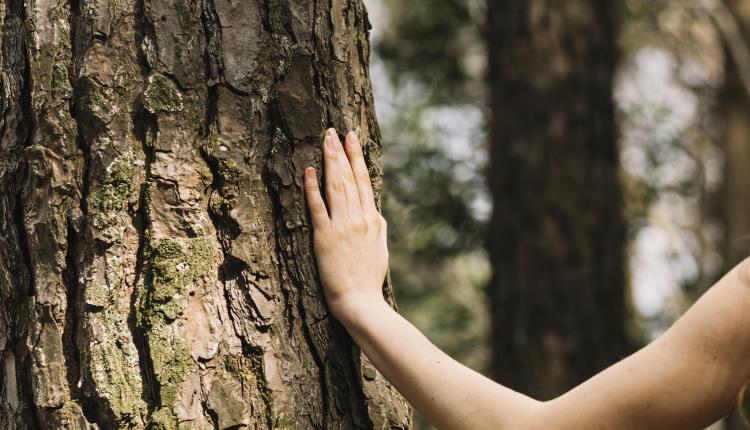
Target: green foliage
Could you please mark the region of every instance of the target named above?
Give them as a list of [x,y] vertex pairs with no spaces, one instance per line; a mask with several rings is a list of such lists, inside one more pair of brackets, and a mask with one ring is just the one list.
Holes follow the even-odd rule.
[[[487,315],[482,287],[490,273],[482,248],[484,223],[471,207],[485,190],[481,164],[473,165],[463,158],[467,154],[483,154],[481,133],[477,135],[479,123],[448,123],[447,128],[467,127],[472,137],[460,156],[450,153],[447,144],[456,145],[435,126],[435,112],[468,109],[481,112],[484,101],[482,62],[484,45],[480,33],[481,1],[425,0],[410,2],[382,0],[386,22],[374,25],[379,36],[374,38],[375,63],[383,64],[388,74],[388,81],[375,77],[374,84],[394,93],[388,99],[392,113],[380,114],[384,138],[384,189],[383,212],[389,223],[390,268],[400,311],[448,353],[480,370],[485,364]],[[478,58],[478,67],[468,67]]]
[[388,22],[382,29],[383,35],[375,44],[375,52],[384,62],[390,73],[394,84],[398,86],[408,79],[421,84],[431,92],[435,102],[441,103],[467,99],[467,86],[481,78],[469,65],[471,54],[482,53],[484,44],[480,34],[481,19],[479,17],[483,3],[479,1],[455,0],[425,0],[404,2],[399,0],[383,0],[387,12]]
[[416,143],[407,145],[391,146],[385,173],[385,180],[387,191],[384,202],[386,212],[390,219],[397,220],[391,229],[392,238],[402,243],[415,258],[430,259],[446,258],[481,247],[483,224],[473,216],[469,207],[471,198],[481,184],[476,183],[477,177],[472,181],[458,181],[454,175],[458,162],[452,159],[438,148]]

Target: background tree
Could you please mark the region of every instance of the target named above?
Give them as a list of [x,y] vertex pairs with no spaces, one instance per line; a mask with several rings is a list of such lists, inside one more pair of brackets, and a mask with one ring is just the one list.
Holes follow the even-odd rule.
[[721,102],[725,126],[724,150],[726,163],[725,172],[723,217],[725,221],[725,233],[724,254],[727,266],[732,266],[746,258],[750,249],[750,191],[750,170],[750,109],[750,75],[750,41],[750,8],[745,2],[731,1],[727,10],[733,14],[733,20],[739,24],[738,40],[731,42],[739,45],[735,51],[728,49],[725,87],[723,91]]
[[[731,0],[724,7],[721,2],[715,10],[718,25],[723,31],[727,47],[726,80],[720,101],[724,126],[723,146],[725,159],[725,174],[722,192],[722,202],[721,213],[724,224],[722,251],[726,268],[735,265],[750,255],[750,168],[750,90],[750,8],[746,2]],[[729,430],[738,430],[745,429],[747,425],[736,410],[727,418],[725,428]],[[736,27],[736,34],[733,30],[733,22]],[[722,18],[722,12],[729,15]]]
[[0,173],[0,319],[3,376],[0,424],[5,428],[334,428],[410,428],[408,406],[372,367],[328,314],[318,285],[300,183],[304,166],[319,164],[321,131],[328,126],[359,130],[378,191],[380,186],[380,136],[373,111],[368,68],[368,18],[361,0],[244,2],[168,2],[157,0],[94,3],[2,1],[2,131]]
[[613,77],[617,56],[614,6],[601,1],[534,2],[509,0],[488,2],[489,79],[491,108],[489,185],[495,202],[487,239],[494,274],[489,287],[492,315],[493,371],[498,381],[543,400],[555,397],[623,356],[627,349],[625,330],[625,279],[624,256],[626,240],[622,192],[618,179],[619,161],[613,99]]

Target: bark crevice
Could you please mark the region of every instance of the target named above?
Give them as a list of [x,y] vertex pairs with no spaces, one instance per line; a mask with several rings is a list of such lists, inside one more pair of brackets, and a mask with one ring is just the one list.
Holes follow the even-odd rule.
[[155,158],[154,142],[150,142],[150,136],[155,136],[159,125],[156,116],[147,110],[143,103],[143,97],[148,84],[148,77],[151,72],[151,66],[143,49],[147,35],[156,43],[153,26],[145,15],[145,0],[137,0],[135,8],[135,24],[134,33],[137,59],[142,79],[142,86],[136,110],[132,115],[133,131],[134,137],[139,141],[144,157],[144,167],[145,177],[140,185],[137,210],[130,212],[138,237],[134,275],[127,323],[132,335],[135,348],[137,353],[142,381],[141,399],[146,403],[149,415],[159,404],[158,389],[145,328],[138,323],[137,307],[143,288],[146,263],[146,249],[148,245],[150,220],[149,211],[150,192],[153,181],[152,164]]
[[[304,341],[319,371],[319,385],[321,392],[321,407],[322,429],[328,428],[328,419],[330,408],[328,378],[325,361],[319,351],[311,333],[303,300],[304,294],[304,287],[301,283],[293,282],[300,286],[296,293],[295,302],[290,304],[296,308]],[[284,216],[284,208],[279,196],[280,188],[284,186],[277,175],[272,170],[270,166],[274,159],[270,158],[264,163],[263,174],[266,191],[270,197],[271,206],[273,217],[276,221],[276,237],[274,253],[280,264],[281,271],[289,273],[290,269],[286,263],[287,259],[283,254],[284,247],[282,242],[285,231],[285,227],[283,222]],[[281,289],[286,299],[291,299],[283,284]],[[293,314],[289,314],[290,331],[293,325]],[[291,313],[291,306],[285,308]]]
[[[247,267],[246,263],[231,256],[222,234],[228,234],[234,237],[234,232],[239,226],[230,225],[234,222],[226,214],[218,213],[212,209],[209,204],[208,214],[213,226],[222,256],[222,263],[219,268],[218,277],[234,334],[240,340],[244,355],[250,359],[256,383],[256,387],[261,393],[260,398],[264,406],[266,423],[269,430],[273,427],[274,423],[272,397],[262,364],[264,352],[262,348],[250,344],[249,340],[238,330],[238,325],[231,308],[232,300],[226,281],[230,275],[243,280],[242,273]],[[220,83],[208,86],[208,92],[205,111],[206,115],[202,139],[207,139],[213,131],[219,134],[217,117],[218,113],[218,90]],[[199,152],[203,161],[210,171],[212,180],[208,192],[209,197],[219,192],[221,177],[218,164],[202,146]],[[217,427],[219,418],[211,409],[204,405],[204,409],[208,412]],[[206,62],[209,62],[208,46],[207,42]],[[250,303],[254,306],[254,302],[250,299]],[[255,309],[260,314],[259,309]]]
[[[23,1],[18,0],[19,11],[18,15],[21,21],[22,33],[23,34],[21,48],[24,63],[20,93],[20,107],[23,119],[18,123],[17,138],[21,143],[22,151],[31,145],[36,126],[36,118],[33,112],[32,101],[32,94],[33,86],[29,56],[28,39],[26,28],[27,16]],[[30,243],[25,222],[25,209],[23,203],[23,187],[19,186],[17,194],[14,216],[23,260],[29,271],[29,281],[28,296],[35,296],[37,280],[30,249]],[[27,173],[27,164],[22,156],[18,182],[23,185]]]
[[205,38],[205,46],[204,59],[207,75],[209,79],[209,97],[212,86],[220,81],[223,76],[223,64],[221,42],[221,27],[213,0],[203,0],[202,5],[201,21]]
[[[18,53],[22,58],[23,68],[20,78],[18,106],[21,112],[21,120],[17,124],[16,137],[20,155],[19,166],[16,173],[17,179],[17,188],[14,195],[15,199],[12,216],[18,240],[22,262],[28,273],[28,283],[25,295],[21,295],[20,300],[26,300],[30,308],[33,306],[37,280],[30,248],[29,234],[25,221],[25,211],[23,193],[23,188],[28,168],[23,155],[25,149],[31,144],[36,122],[32,107],[32,81],[28,47],[27,16],[23,0],[17,0],[9,4],[6,19],[14,12],[20,21]],[[22,407],[21,415],[25,417],[32,428],[41,428],[40,413],[34,400],[32,356],[36,341],[32,341],[33,334],[29,329],[29,322],[23,324],[25,333],[18,333],[19,337],[17,343],[19,351],[24,351],[19,356],[19,365],[18,392]]]

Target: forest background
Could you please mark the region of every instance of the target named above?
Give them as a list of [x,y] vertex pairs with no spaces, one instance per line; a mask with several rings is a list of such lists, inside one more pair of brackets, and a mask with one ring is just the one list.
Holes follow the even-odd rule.
[[[750,182],[749,81],[750,6],[747,2],[642,0],[629,0],[619,3],[606,2],[611,9],[615,43],[615,69],[612,80],[619,162],[617,174],[622,190],[621,206],[626,237],[623,241],[624,313],[614,312],[614,318],[621,318],[628,353],[658,336],[728,268],[748,254],[750,221]],[[505,144],[492,138],[492,85],[504,77],[492,75],[490,46],[508,48],[491,40],[493,15],[483,0],[368,0],[373,42],[372,81],[384,144],[384,213],[389,222],[392,278],[400,311],[440,347],[464,363],[487,374],[502,374],[493,360],[494,314],[508,310],[493,305],[493,260],[487,249],[494,237],[488,229],[494,205],[518,203],[492,187],[491,147]],[[560,110],[570,109],[574,100],[536,98],[530,102]],[[711,428],[740,428],[732,416]],[[571,380],[599,371],[596,365]],[[417,415],[416,428],[431,428]],[[538,271],[553,270],[540,261]],[[549,283],[550,295],[560,285]],[[620,333],[609,333],[615,343]],[[613,222],[600,217],[599,223]]]

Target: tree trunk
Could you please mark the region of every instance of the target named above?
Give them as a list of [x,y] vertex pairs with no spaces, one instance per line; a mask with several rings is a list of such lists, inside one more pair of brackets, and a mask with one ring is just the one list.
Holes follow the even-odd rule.
[[492,121],[491,130],[489,183],[494,199],[488,244],[494,272],[489,289],[492,316],[493,372],[499,381],[538,398],[548,399],[560,394],[621,357],[626,351],[624,254],[626,238],[622,193],[618,179],[619,166],[612,92],[616,52],[614,22],[615,7],[609,2],[589,0],[561,1],[525,0],[489,1],[488,24]]
[[[409,406],[377,372],[328,313],[319,287],[301,184],[303,168],[320,164],[322,129],[359,130],[376,184],[380,184],[380,136],[374,113],[368,68],[368,20],[361,0],[171,1],[166,0],[98,1],[2,0],[2,142],[0,160],[0,340],[3,374],[0,425],[7,429],[213,428],[409,429]],[[383,289],[391,301],[390,286]]]
[[[723,191],[723,214],[725,229],[724,255],[727,261],[727,266],[731,266],[740,262],[750,254],[750,181],[750,172],[747,167],[750,166],[750,95],[741,83],[740,74],[732,55],[728,55],[726,70],[727,76],[721,102],[725,127],[724,151],[725,155],[725,179]],[[746,47],[750,47],[750,6],[743,1],[729,2],[744,34]]]
[[[724,222],[724,245],[723,254],[725,261],[725,267],[729,268],[750,256],[750,186],[750,171],[748,167],[750,163],[750,97],[740,78],[740,72],[732,55],[728,54],[728,60],[726,66],[726,80],[720,104],[724,119],[724,145],[725,163],[721,215]],[[750,43],[750,6],[744,1],[732,0],[727,2],[741,28],[744,37],[746,50]],[[740,417],[738,411],[734,411],[726,420],[725,429],[730,430],[746,430],[747,426]]]

